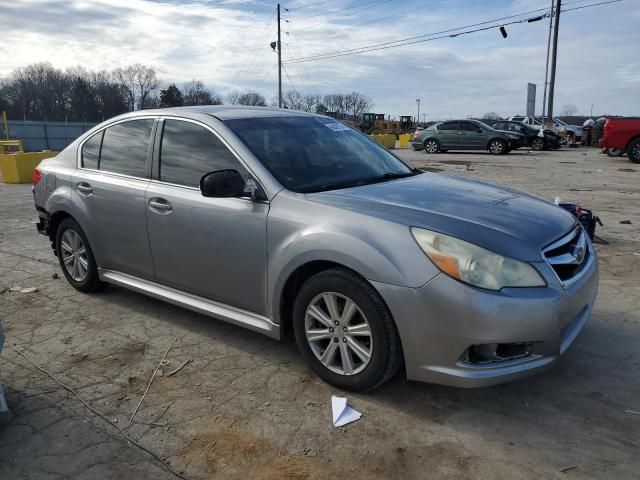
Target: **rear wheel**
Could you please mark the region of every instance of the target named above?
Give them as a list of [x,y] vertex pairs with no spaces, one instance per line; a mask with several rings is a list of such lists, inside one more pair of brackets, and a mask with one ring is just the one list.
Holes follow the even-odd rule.
[[637,138],[630,143],[627,149],[627,155],[630,161],[634,163],[640,163],[640,138]]
[[429,139],[424,142],[424,151],[431,154],[436,153],[440,150],[440,146],[438,141],[434,139]]
[[544,143],[544,139],[537,137],[531,141],[531,148],[536,151],[540,151],[544,149],[545,144]]
[[401,364],[400,342],[390,313],[382,300],[370,284],[351,272],[340,269],[331,269],[317,274],[306,281],[299,291],[294,305],[293,324],[296,341],[303,356],[315,373],[328,383],[345,390],[360,391],[375,388],[390,379],[397,371]]
[[104,283],[99,280],[97,266],[87,239],[84,233],[75,220],[67,218],[59,224],[56,234],[56,250],[61,268],[68,282],[75,288],[84,292],[92,292],[98,290],[104,286]]
[[501,155],[507,153],[507,149],[506,144],[503,140],[498,139],[494,139],[489,142],[488,149],[491,154],[497,155]]

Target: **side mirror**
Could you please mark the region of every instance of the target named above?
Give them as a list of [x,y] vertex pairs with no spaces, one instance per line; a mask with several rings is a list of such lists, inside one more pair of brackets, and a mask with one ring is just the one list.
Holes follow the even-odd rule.
[[245,181],[241,175],[235,170],[220,170],[208,173],[201,178],[200,185],[201,194],[205,197],[239,197],[244,193],[245,187]]

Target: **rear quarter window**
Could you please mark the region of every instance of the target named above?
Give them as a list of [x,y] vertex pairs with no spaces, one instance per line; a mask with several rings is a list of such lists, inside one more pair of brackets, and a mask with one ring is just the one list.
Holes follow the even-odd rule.
[[81,157],[82,161],[82,167],[90,169],[98,169],[99,158],[102,139],[104,131],[100,131],[91,137],[83,144]]

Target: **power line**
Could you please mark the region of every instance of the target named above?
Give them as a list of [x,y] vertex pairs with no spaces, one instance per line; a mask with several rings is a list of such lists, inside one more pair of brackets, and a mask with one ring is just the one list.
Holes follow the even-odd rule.
[[363,49],[364,48],[382,46],[426,37],[453,32],[467,28],[470,28],[513,18],[519,17],[530,14],[542,12],[549,9],[542,9],[542,8],[521,13],[489,20],[477,23],[449,29],[411,37],[404,38],[399,40],[384,42],[367,46],[359,47],[332,52],[325,54],[311,56],[301,59],[295,59],[298,60],[306,60],[306,58],[313,58],[321,56],[354,51]]
[[296,11],[305,9],[317,6],[318,5],[337,1],[339,0],[324,0],[317,2],[313,3],[304,5],[299,7],[288,8],[288,11]]
[[[351,15],[365,11],[371,9],[388,2],[393,0],[375,0],[372,2],[368,2],[364,8],[350,12],[349,15]],[[309,25],[300,28],[299,31],[307,30],[314,27],[318,25],[322,25],[326,22],[322,21],[323,22],[319,22]],[[364,6],[365,4],[359,5]]]
[[389,0],[368,0],[363,3],[350,5],[350,6],[324,12],[318,13],[304,17],[299,18],[298,20],[304,20],[330,14],[337,13],[357,8],[374,3],[381,3],[381,1],[391,1]]
[[[536,21],[548,17],[550,13],[546,13],[537,17],[526,18],[505,23],[494,23],[499,21],[524,15],[549,10],[546,8],[500,18],[462,27],[411,37],[383,43],[369,45],[312,56],[293,59],[286,63],[290,63],[304,62],[328,59],[364,53],[432,41],[444,38],[450,38],[515,24]],[[613,3],[621,2],[623,0],[610,0],[562,10],[564,12]],[[493,25],[459,32],[459,30],[476,26],[485,25],[493,22]]]

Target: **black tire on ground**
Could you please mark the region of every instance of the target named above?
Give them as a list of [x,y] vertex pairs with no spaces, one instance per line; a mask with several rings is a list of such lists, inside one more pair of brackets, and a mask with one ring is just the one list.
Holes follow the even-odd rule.
[[540,151],[544,149],[545,145],[544,139],[539,137],[537,137],[531,140],[531,148],[536,151]]
[[440,150],[440,146],[439,142],[435,139],[426,139],[423,145],[425,153],[438,153]]
[[445,153],[449,151],[447,150],[446,150],[440,149],[439,152],[441,153]]
[[506,144],[503,140],[499,139],[491,139],[488,144],[488,150],[491,154],[498,155],[502,155],[508,153],[508,149]]
[[[326,382],[341,389],[351,391],[364,391],[378,387],[393,377],[399,369],[402,363],[401,345],[393,319],[384,302],[375,290],[366,280],[347,270],[337,268],[320,272],[306,281],[298,292],[293,309],[293,330],[299,350],[313,371]],[[324,365],[316,356],[307,339],[305,328],[307,309],[312,301],[320,294],[329,292],[346,296],[354,302],[366,318],[370,328],[371,358],[362,371],[349,375],[334,372]],[[329,339],[327,347],[335,339]],[[336,355],[342,355],[339,351]]]
[[627,148],[627,155],[630,161],[634,163],[640,163],[640,138],[637,138],[631,142]]
[[[71,218],[67,218],[59,224],[56,233],[56,250],[62,272],[69,283],[75,288],[84,292],[92,292],[97,291],[107,285],[99,279],[97,265],[90,246],[86,236],[76,221]],[[64,254],[62,244],[62,239],[66,231],[71,231],[79,235],[86,250],[86,258],[87,264],[86,275],[83,279],[79,281],[73,278],[68,271],[64,263]]]
[[624,149],[615,149],[607,148],[607,150],[606,152],[608,156],[613,157],[617,157],[622,155],[624,151],[622,150]]

